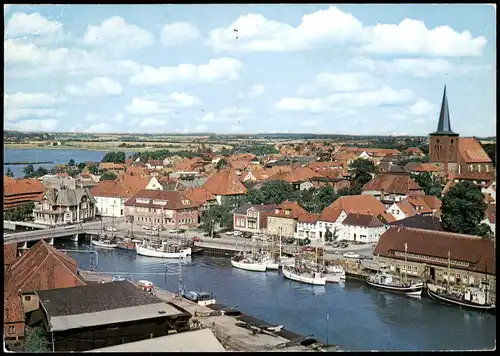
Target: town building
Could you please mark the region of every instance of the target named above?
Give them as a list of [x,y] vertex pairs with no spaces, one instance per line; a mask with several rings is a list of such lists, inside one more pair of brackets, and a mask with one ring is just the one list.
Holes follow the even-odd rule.
[[188,188],[182,191],[185,196],[191,200],[198,206],[200,211],[208,210],[211,206],[218,205],[217,200],[213,194],[206,189],[202,187],[197,187],[195,188]]
[[103,162],[99,164],[98,169],[100,171],[108,171],[106,170],[120,171],[124,170],[127,168],[125,164],[109,162]]
[[355,213],[349,213],[341,223],[342,227],[339,240],[347,241],[355,243],[360,243],[362,244],[378,242],[379,238],[387,229],[384,223],[379,220],[376,215],[361,214]]
[[76,261],[48,244],[43,240],[41,240],[20,257],[16,257],[17,249],[17,243],[7,245],[9,250],[8,254],[4,251],[7,265],[4,271],[4,336],[7,343],[13,343],[24,338],[26,321],[35,320],[37,316],[34,312],[38,309],[39,301],[35,291],[59,288],[66,288],[85,284],[85,281],[77,273],[78,267]]
[[276,174],[268,180],[283,180],[291,184],[295,190],[308,190],[314,186],[311,180],[316,177],[322,177],[321,175],[310,168],[306,166],[304,167],[298,167],[293,170],[289,172],[280,172]]
[[435,216],[429,215],[413,215],[415,216],[408,217],[397,221],[393,221],[389,222],[389,226],[400,226],[404,227],[421,229],[428,230],[441,231],[445,231],[439,218]]
[[203,187],[213,194],[216,198],[218,204],[227,205],[232,207],[236,207],[240,205],[245,197],[247,192],[247,189],[240,181],[234,170],[226,168],[212,174],[203,185]]
[[75,189],[77,186],[77,180],[73,178],[66,173],[59,173],[55,174],[47,174],[43,176],[38,178],[46,188],[57,188],[63,186],[67,187],[69,189]]
[[482,188],[482,192],[485,197],[485,202],[489,204],[495,204],[496,202],[496,182],[492,182],[487,188]]
[[188,198],[181,192],[174,191],[154,190],[142,189],[132,197],[125,202],[125,215],[128,221],[132,221],[134,224],[141,225],[152,226],[158,228],[167,228],[171,229],[186,228],[192,228],[198,226],[199,216],[198,204]]
[[125,202],[133,196],[143,189],[164,189],[162,187],[155,177],[151,177],[143,174],[141,175],[127,173],[125,174],[121,174],[117,180],[104,180],[99,182],[96,186],[92,187],[91,192],[96,200],[96,205],[98,212],[101,216],[116,217],[123,217],[125,214]]
[[[323,210],[318,219],[316,231],[316,238],[322,240],[328,235],[342,237],[342,233],[343,227],[342,223],[349,213],[377,216],[381,214],[385,211],[384,205],[372,195],[353,195],[351,196],[343,196],[339,198],[334,202]],[[358,234],[356,237],[352,236],[353,240],[358,240]]]
[[406,198],[393,204],[387,208],[386,212],[390,214],[397,220],[404,219],[418,214],[421,215],[440,215],[441,201],[437,198],[433,196],[429,195],[417,195],[415,196],[411,195]]
[[279,207],[275,204],[260,205],[258,204],[251,204],[247,203],[236,209],[233,213],[233,223],[234,229],[239,231],[256,232],[261,232],[267,229],[267,219],[268,213],[273,211]]
[[391,226],[380,238],[374,250],[373,254],[378,263],[388,265],[392,271],[399,273],[406,273],[408,276],[425,280],[432,280],[438,283],[447,283],[469,285],[478,286],[482,283],[488,283],[490,292],[495,293],[496,284],[495,255],[494,241],[474,236],[438,231],[410,228],[399,226]]
[[82,188],[68,189],[64,186],[59,188],[46,189],[41,201],[36,203],[33,211],[34,223],[54,226],[58,224],[70,224],[82,222],[94,219],[97,212],[96,201],[91,192],[88,188]]
[[4,193],[3,206],[4,210],[19,207],[32,202],[39,202],[43,197],[45,189],[42,183],[35,179],[15,179],[4,176]]
[[450,179],[457,182],[468,180],[482,187],[487,187],[495,178],[493,163],[478,141],[475,137],[459,137],[459,134],[452,131],[449,112],[448,103],[445,85],[437,130],[430,134],[429,155],[430,162],[442,166],[445,171],[451,173]]
[[405,154],[409,156],[420,157],[424,157],[425,155],[423,151],[419,148],[415,147],[410,147],[404,151]]
[[306,210],[300,206],[298,202],[291,202],[287,200],[281,204],[273,211],[268,213],[268,217],[267,228],[268,234],[277,236],[281,235],[282,237],[289,238],[293,238],[296,236],[297,228],[297,223],[300,216],[304,213],[306,213]]
[[321,214],[317,214],[306,212],[299,216],[297,223],[297,229],[296,238],[301,239],[307,239],[311,240],[316,238],[316,234],[317,222]]
[[189,320],[191,316],[187,311],[182,311],[171,303],[165,303],[160,299],[142,290],[128,281],[115,281],[117,282],[98,283],[68,288],[37,291],[36,294],[40,303],[40,309],[43,315],[43,325],[46,325],[53,352],[78,352],[160,337],[173,332],[180,332],[189,330]]
[[362,195],[371,195],[388,207],[395,203],[400,201],[406,198],[410,195],[425,195],[425,194],[421,187],[406,173],[379,173],[363,187]]
[[163,160],[148,160],[148,162],[144,165],[150,170],[157,170],[157,171],[161,170],[165,167],[167,167],[170,163],[170,162],[167,158]]

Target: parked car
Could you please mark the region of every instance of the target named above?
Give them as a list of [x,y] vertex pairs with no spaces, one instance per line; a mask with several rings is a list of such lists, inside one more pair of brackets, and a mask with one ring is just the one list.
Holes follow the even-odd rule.
[[70,229],[74,227],[74,225],[68,225],[64,226],[64,229]]
[[244,232],[242,236],[244,238],[251,238],[252,236],[253,235],[249,232]]
[[214,233],[213,236],[213,238],[221,238],[221,235],[218,233]]
[[226,235],[231,236],[237,231],[229,231],[225,233]]
[[182,233],[186,232],[186,229],[178,229],[178,233]]
[[106,230],[109,231],[116,232],[117,230],[117,228],[113,227],[107,227]]
[[113,282],[118,281],[125,281],[125,278],[123,276],[119,276],[118,274],[118,276],[114,276],[112,279]]
[[140,228],[144,230],[149,230],[152,228],[150,226],[144,225]]
[[168,231],[171,233],[180,233],[180,229],[172,229]]
[[201,238],[199,237],[193,237],[192,240],[194,242],[200,242],[201,240]]
[[206,232],[202,235],[205,237],[210,237],[211,234],[208,232]]
[[241,236],[244,234],[240,231],[234,231],[233,235],[236,236]]
[[343,256],[344,258],[359,259],[360,257],[359,255],[354,253],[355,252],[346,252],[348,253],[344,253]]

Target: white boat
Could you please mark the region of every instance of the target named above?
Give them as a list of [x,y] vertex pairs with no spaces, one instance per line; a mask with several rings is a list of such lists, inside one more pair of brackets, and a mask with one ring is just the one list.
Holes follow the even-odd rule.
[[244,270],[259,272],[265,272],[267,269],[267,264],[263,261],[254,260],[249,256],[241,255],[237,255],[232,258],[231,259],[231,265],[236,268]]
[[494,303],[487,300],[487,290],[473,287],[468,287],[461,291],[455,291],[449,288],[444,288],[427,282],[427,295],[433,299],[449,305],[457,306],[463,308],[487,311],[493,311],[497,308]]
[[118,244],[114,243],[110,243],[112,242],[109,240],[94,240],[92,239],[91,241],[92,245],[103,248],[116,248]]
[[292,265],[284,265],[282,269],[283,276],[288,279],[299,282],[304,283],[315,285],[326,285],[326,279],[321,272],[316,271],[312,270],[311,271],[304,269],[299,269]]
[[183,297],[198,304],[199,305],[204,306],[216,304],[216,301],[215,296],[209,293],[204,292],[200,292],[188,291],[183,293]]
[[404,294],[411,297],[421,297],[422,291],[424,285],[423,282],[403,282],[397,277],[389,273],[383,271],[373,275],[369,276],[367,279],[367,284],[375,288],[395,293]]
[[327,281],[327,282],[334,283],[345,283],[346,276],[345,271],[342,266],[336,265],[326,267],[323,271],[323,274]]
[[167,258],[176,259],[183,258],[187,257],[191,255],[191,248],[187,248],[181,249],[177,246],[173,246],[166,243],[162,243],[162,245],[155,245],[146,243],[144,244],[136,245],[136,251],[138,255],[146,256],[150,257]]
[[289,257],[281,256],[279,259],[279,263],[280,267],[283,267],[285,265],[293,265],[295,262],[295,257]]

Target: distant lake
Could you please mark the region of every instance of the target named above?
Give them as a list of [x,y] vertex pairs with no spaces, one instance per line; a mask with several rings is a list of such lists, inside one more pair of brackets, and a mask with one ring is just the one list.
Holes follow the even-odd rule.
[[[49,170],[53,168],[55,164],[67,164],[71,158],[78,163],[88,161],[92,161],[99,162],[107,152],[87,150],[73,150],[51,149],[10,149],[4,147],[4,162],[16,162],[29,161],[50,162],[54,162],[54,164],[35,164],[33,168],[43,167]],[[4,165],[4,175],[9,167],[14,174],[15,178],[21,178],[24,176],[23,171],[25,165]],[[127,157],[135,152],[126,152]]]

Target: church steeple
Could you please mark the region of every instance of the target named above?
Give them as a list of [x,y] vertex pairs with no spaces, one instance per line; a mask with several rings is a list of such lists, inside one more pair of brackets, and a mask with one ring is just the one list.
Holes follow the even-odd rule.
[[446,86],[445,84],[443,95],[441,109],[438,124],[437,131],[432,134],[439,135],[458,135],[452,131],[451,127],[449,111],[447,98],[446,91]]

